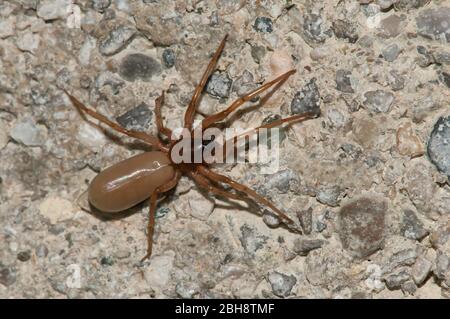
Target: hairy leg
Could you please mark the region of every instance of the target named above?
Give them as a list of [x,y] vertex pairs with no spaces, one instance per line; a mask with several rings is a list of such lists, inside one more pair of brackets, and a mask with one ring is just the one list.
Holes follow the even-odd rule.
[[152,252],[153,236],[154,232],[155,216],[156,206],[157,202],[158,194],[163,193],[171,189],[177,185],[179,180],[181,177],[181,172],[177,170],[175,176],[166,184],[156,189],[152,194],[149,201],[149,218],[147,228],[147,252],[145,256],[140,260],[143,261],[146,259],[151,257]]
[[266,83],[260,87],[252,91],[246,95],[240,98],[235,101],[226,109],[220,112],[211,115],[207,117],[203,120],[201,124],[203,130],[211,126],[211,125],[224,119],[241,105],[257,96],[277,83],[285,81],[288,77],[296,72],[295,70],[290,70],[271,81]]
[[143,132],[135,131],[126,129],[115,123],[111,121],[104,116],[88,108],[82,103],[77,99],[64,90],[64,91],[68,96],[73,104],[79,110],[82,115],[87,114],[98,120],[102,123],[119,132],[126,135],[143,141],[161,150],[168,150],[157,137]]
[[165,136],[170,139],[172,134],[172,131],[168,128],[164,126],[162,118],[161,109],[162,106],[164,102],[164,90],[159,97],[155,100],[155,116],[157,128],[159,132]]
[[192,127],[193,122],[196,109],[202,92],[204,88],[209,77],[214,69],[217,62],[224,47],[226,39],[227,39],[228,35],[226,35],[221,42],[214,55],[207,67],[199,83],[196,88],[190,103],[185,113],[184,122],[184,126],[190,130]]
[[252,189],[246,186],[236,182],[226,176],[216,173],[204,166],[199,166],[198,170],[200,174],[214,181],[225,183],[231,187],[235,190],[241,192],[245,194],[254,200],[272,209],[279,217],[283,221],[288,224],[292,224],[293,220],[291,219],[274,205],[274,204],[257,193]]

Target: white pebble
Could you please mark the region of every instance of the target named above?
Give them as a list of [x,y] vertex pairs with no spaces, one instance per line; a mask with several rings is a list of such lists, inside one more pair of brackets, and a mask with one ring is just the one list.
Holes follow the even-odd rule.
[[19,35],[16,41],[16,44],[19,49],[23,51],[27,51],[33,53],[35,53],[39,46],[40,42],[40,38],[38,34],[35,34],[29,31],[26,31]]
[[77,137],[78,139],[83,145],[88,147],[92,149],[98,149],[102,147],[106,143],[106,139],[103,132],[99,129],[87,123],[82,123],[79,128],[78,131]]
[[45,20],[53,20],[62,18],[66,18],[72,11],[72,0],[41,0],[37,9],[37,15],[41,18]]
[[49,196],[40,204],[39,209],[40,213],[45,217],[49,219],[51,224],[55,224],[62,221],[69,219],[73,217],[73,206],[71,202],[65,199],[59,197],[53,196]]
[[41,126],[37,126],[30,118],[26,118],[21,121],[15,124],[11,130],[10,135],[14,140],[28,146],[38,146],[44,144],[45,134],[45,129]]

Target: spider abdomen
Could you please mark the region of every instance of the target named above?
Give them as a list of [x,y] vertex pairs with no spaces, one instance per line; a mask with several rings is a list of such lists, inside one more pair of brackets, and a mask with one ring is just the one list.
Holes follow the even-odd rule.
[[119,212],[129,208],[149,198],[155,189],[165,184],[174,177],[175,171],[167,154],[159,151],[147,152],[129,158],[109,167],[98,174],[92,181],[89,187],[88,192],[89,202],[97,209],[104,212]]

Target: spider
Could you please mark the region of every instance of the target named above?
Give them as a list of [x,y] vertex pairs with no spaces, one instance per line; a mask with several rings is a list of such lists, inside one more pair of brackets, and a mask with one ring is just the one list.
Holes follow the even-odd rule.
[[[152,248],[156,208],[158,196],[176,187],[182,175],[192,178],[198,186],[215,195],[234,200],[252,200],[269,208],[274,212],[283,224],[294,224],[293,220],[280,210],[271,202],[252,189],[225,176],[212,170],[211,165],[204,157],[199,163],[187,162],[175,163],[172,159],[172,151],[175,145],[180,142],[180,138],[174,138],[172,130],[164,126],[161,114],[161,108],[164,102],[164,91],[155,101],[155,116],[158,135],[155,136],[144,132],[129,130],[118,125],[104,116],[87,107],[71,94],[64,90],[72,103],[84,118],[86,114],[96,119],[100,122],[121,133],[140,140],[156,149],[132,157],[111,166],[99,173],[90,183],[88,191],[89,203],[102,212],[108,213],[119,212],[129,208],[149,198],[149,218],[147,228],[147,252],[142,261],[150,257],[152,253]],[[227,108],[217,113],[205,116],[199,125],[193,128],[195,116],[201,95],[209,78],[214,70],[225,44],[228,35],[225,36],[215,52],[194,92],[191,100],[184,114],[184,129],[192,132],[196,129],[204,130],[224,120],[233,112],[246,102],[253,99],[272,87],[277,88],[287,80],[296,70],[291,70],[279,76],[236,100]],[[316,117],[317,113],[309,112],[277,120],[250,130],[247,134],[253,134],[264,128],[273,128],[283,124],[306,120]]]

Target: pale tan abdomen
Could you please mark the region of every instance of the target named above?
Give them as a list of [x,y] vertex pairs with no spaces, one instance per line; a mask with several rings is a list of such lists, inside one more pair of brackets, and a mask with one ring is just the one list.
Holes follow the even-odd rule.
[[170,165],[170,161],[166,153],[156,152],[146,152],[127,159],[107,168],[96,176],[92,181],[88,189],[89,202],[96,208],[104,212],[118,212],[129,208],[149,198],[154,190],[158,187],[165,184],[173,178],[175,173],[174,168]]

